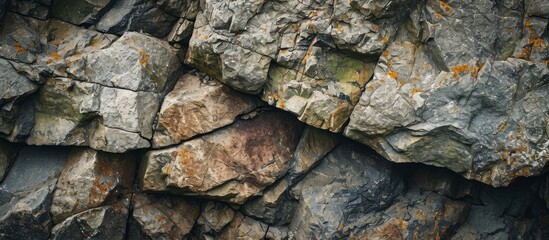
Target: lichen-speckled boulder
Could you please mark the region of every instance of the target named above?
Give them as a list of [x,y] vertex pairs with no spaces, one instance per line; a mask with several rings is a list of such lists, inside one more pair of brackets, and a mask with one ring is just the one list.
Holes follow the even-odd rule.
[[57,183],[52,202],[51,211],[53,221],[57,223],[74,214],[93,208],[108,204],[117,201],[129,194],[136,168],[136,159],[129,154],[125,154],[117,155],[98,151],[91,149],[76,149],[71,152]]
[[[471,3],[460,1],[427,1],[426,5],[411,14],[410,27],[404,28],[380,57],[373,78],[368,84],[358,104],[353,111],[349,125],[345,128],[345,135],[371,146],[389,160],[397,162],[418,162],[448,168],[469,178],[478,180],[494,186],[505,186],[518,177],[539,174],[549,160],[547,126],[549,68],[547,64],[549,37],[546,30],[548,19],[520,15],[524,5],[510,3],[502,4],[489,1],[478,1]],[[418,39],[408,38],[417,33]]]
[[140,178],[143,190],[150,191],[169,191],[189,195],[205,196],[235,203],[243,203],[247,198],[259,194],[262,189],[271,184],[284,175],[288,169],[291,157],[299,139],[302,127],[300,123],[296,121],[294,117],[287,113],[266,111],[249,120],[240,120],[226,128],[183,143],[175,147],[159,150],[151,151],[146,154],[141,165],[142,174]]
[[237,92],[211,79],[203,78],[190,74],[184,74],[180,78],[172,91],[164,98],[155,129],[153,140],[153,147],[162,147],[177,144],[194,136],[210,132],[216,129],[233,123],[239,115],[249,112],[259,105],[259,101],[251,97]]

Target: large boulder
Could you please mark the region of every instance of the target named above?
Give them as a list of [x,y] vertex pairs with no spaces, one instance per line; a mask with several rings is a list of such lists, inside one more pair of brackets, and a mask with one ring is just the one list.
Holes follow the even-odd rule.
[[264,188],[273,183],[284,175],[288,169],[291,157],[300,137],[302,126],[289,113],[266,111],[249,120],[240,120],[225,128],[167,149],[148,151],[141,164],[141,173],[140,180],[143,191],[169,191],[189,195],[196,195],[219,199],[235,203],[242,203],[251,196],[258,195]]
[[68,149],[56,148],[23,147],[21,151],[6,177],[0,185],[0,238],[5,239],[48,239],[53,223],[49,211],[52,200],[52,195],[57,180],[69,153]]
[[[497,9],[491,1],[478,1],[473,4],[462,1],[427,1],[425,6],[411,15],[410,26],[400,31],[396,41],[392,42],[379,59],[373,78],[368,84],[352,114],[344,135],[368,145],[393,162],[416,162],[448,168],[470,179],[475,179],[494,186],[505,186],[518,177],[539,174],[549,160],[549,156],[546,150],[549,143],[546,113],[549,109],[548,94],[549,69],[543,59],[547,54],[548,35],[543,35],[547,26],[547,19],[535,18],[522,18],[520,12],[524,10],[521,5],[506,4]],[[408,37],[419,32],[418,39]]]
[[115,202],[129,195],[133,181],[136,168],[137,159],[130,154],[123,154],[119,155],[101,152],[91,149],[80,148],[72,150],[56,185],[56,189],[53,195],[51,210],[53,221],[57,223],[70,216],[90,209]]
[[404,186],[401,176],[392,170],[391,166],[374,153],[355,143],[339,145],[295,187],[296,194],[299,198],[299,204],[294,213],[290,228],[297,239],[325,239],[340,238],[348,235],[353,228],[346,227],[354,224],[359,225],[361,220],[366,214],[382,210],[390,206],[399,195],[403,194]]
[[260,104],[258,100],[249,96],[239,93],[225,85],[221,84],[206,77],[199,77],[188,73],[181,76],[173,89],[164,99],[158,117],[153,139],[153,147],[162,147],[177,144],[192,137],[210,132],[216,129],[233,123],[239,115],[247,113],[251,111]]

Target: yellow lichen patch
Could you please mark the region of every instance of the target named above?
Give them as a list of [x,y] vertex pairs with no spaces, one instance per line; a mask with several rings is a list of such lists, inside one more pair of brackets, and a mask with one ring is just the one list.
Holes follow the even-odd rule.
[[411,94],[413,95],[417,93],[418,93],[422,92],[418,89],[414,87],[412,90]]
[[338,22],[336,22],[337,26],[336,31],[338,33],[342,33],[343,31],[343,25],[342,25]]
[[190,159],[189,155],[189,151],[186,149],[181,149],[178,153],[179,163],[184,166],[185,165],[187,165]]
[[141,65],[146,65],[148,61],[148,56],[143,50],[139,50],[139,55],[140,53],[141,57],[139,61]]
[[451,68],[451,72],[453,73],[453,77],[456,78],[463,72],[469,72],[469,66],[467,65],[457,65]]
[[453,9],[450,6],[450,5],[443,1],[439,1],[439,4],[442,9],[447,12],[451,11]]
[[51,58],[55,60],[58,60],[62,58],[61,54],[60,56],[59,53],[57,51],[53,51],[50,55]]
[[399,74],[393,71],[389,71],[388,74],[391,78],[396,79],[397,79],[398,75]]

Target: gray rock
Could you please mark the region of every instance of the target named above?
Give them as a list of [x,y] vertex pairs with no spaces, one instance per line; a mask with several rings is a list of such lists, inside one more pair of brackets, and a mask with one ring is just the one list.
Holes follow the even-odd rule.
[[50,239],[87,239],[108,240],[106,239],[120,240],[125,239],[126,226],[128,215],[128,207],[120,203],[103,206],[83,211],[66,219],[53,227]]
[[[178,50],[170,46],[167,42],[135,32],[127,32],[109,47],[92,53],[85,56],[85,66],[78,66],[67,70],[78,79],[85,79],[90,82],[97,83],[106,86],[126,89],[137,91],[162,92],[170,82],[174,82],[179,75],[181,66],[178,55]],[[108,64],[114,62],[118,64]]]
[[[173,25],[178,19],[165,11],[169,9],[172,10],[177,7],[175,2],[188,2],[186,1],[159,1],[156,3],[151,1],[135,0],[122,0],[120,1],[116,1],[112,6],[101,18],[96,25],[97,29],[101,31],[121,35],[127,31],[145,32],[156,37],[164,37],[169,33]],[[167,5],[163,5],[162,3],[167,3]]]
[[241,211],[246,215],[270,225],[279,226],[286,225],[290,222],[294,212],[296,203],[292,196],[291,197],[289,191],[290,185],[286,179],[283,179],[278,182],[273,184],[266,189],[265,190],[262,196],[249,200],[242,206]]
[[131,239],[186,239],[200,214],[200,206],[192,200],[186,200],[181,198],[168,196],[157,196],[146,194],[135,194],[133,200],[133,207],[132,218],[133,228],[129,234]]
[[[70,154],[58,181],[53,196],[52,205],[50,211],[54,222],[59,223],[69,216],[97,207],[108,204],[123,198],[129,194],[133,180],[136,168],[136,160],[131,154],[124,154],[118,155],[101,152],[91,149],[75,149]],[[99,209],[94,211],[91,215],[101,215],[95,212],[107,211],[106,209]],[[64,225],[69,224],[67,221],[74,222],[68,219]],[[76,217],[80,219],[85,217]]]
[[239,115],[249,112],[260,105],[259,101],[248,96],[239,93],[217,82],[189,74],[184,74],[180,78],[172,91],[165,97],[160,110],[153,139],[153,147],[161,147],[176,144],[198,135],[210,132],[216,129],[233,123]]
[[249,240],[256,239],[267,239],[280,240],[288,238],[288,227],[280,227],[268,226],[268,225],[245,216],[239,213],[237,213],[230,224],[221,232],[218,238],[221,239]]
[[76,25],[91,25],[95,23],[107,10],[115,1],[113,0],[103,0],[95,1],[79,0],[75,1],[65,0],[57,0],[52,3],[51,9],[51,16],[66,22],[72,23]]
[[[8,0],[5,2],[9,2],[9,7],[8,5],[9,10],[15,12],[28,16],[35,18],[42,19],[47,19],[49,12],[49,3],[44,1],[36,0]],[[0,18],[1,20],[1,15]]]
[[207,203],[203,205],[202,211],[200,216],[197,220],[197,224],[201,225],[201,232],[211,233],[215,234],[219,232],[228,224],[232,221],[235,215],[235,211],[227,205],[219,202],[208,201]]
[[38,89],[38,86],[22,75],[17,73],[10,63],[4,59],[0,59],[0,98],[1,96],[0,105],[6,104],[5,103],[32,93]]
[[349,229],[341,229],[349,225],[356,224],[366,214],[381,210],[391,205],[397,196],[403,193],[404,187],[401,176],[392,171],[392,167],[372,152],[355,143],[339,145],[296,186],[296,194],[299,198],[299,204],[296,209],[290,227],[297,240],[315,238],[321,239],[342,238]]
[[284,175],[288,169],[291,156],[298,142],[302,127],[292,116],[286,113],[268,111],[260,114],[256,117],[249,120],[240,120],[226,128],[214,132],[167,149],[149,151],[142,162],[140,178],[142,189],[146,191],[169,191],[182,194],[204,196],[234,203],[243,203],[250,197],[259,194],[264,188],[273,183]]
[[[411,24],[416,24],[422,32],[417,40],[409,39],[409,35],[418,31],[413,28],[402,28],[397,38],[382,55],[375,70],[374,77],[368,84],[358,104],[354,109],[349,124],[345,130],[345,135],[368,145],[393,162],[416,162],[448,168],[470,179],[475,179],[494,186],[505,186],[519,176],[537,175],[549,159],[545,150],[548,139],[544,129],[546,118],[539,114],[549,106],[541,96],[549,94],[545,84],[549,78],[549,68],[537,57],[541,50],[532,55],[533,44],[523,46],[530,48],[527,56],[514,56],[522,46],[521,31],[539,34],[548,22],[532,20],[521,29],[520,7],[510,5],[493,12],[494,3],[486,1],[476,2],[472,5],[460,2],[427,1],[425,9],[412,14]],[[542,44],[545,40],[538,37],[535,42]],[[529,62],[514,58],[519,57],[533,60]],[[528,27],[539,29],[531,32]],[[537,103],[535,108],[531,103]]]
[[0,237],[3,239],[48,239],[49,232],[53,224],[50,218],[49,211],[51,203],[51,197],[55,184],[68,155],[68,149],[51,148],[23,147],[20,153],[5,179],[0,185]]
[[18,153],[19,147],[15,146],[12,144],[3,140],[0,140],[0,182],[2,182],[8,171],[10,167],[14,161]]

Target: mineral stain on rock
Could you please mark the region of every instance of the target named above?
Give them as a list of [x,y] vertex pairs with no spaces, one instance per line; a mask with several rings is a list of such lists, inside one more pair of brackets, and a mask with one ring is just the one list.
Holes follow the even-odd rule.
[[549,14],[548,0],[450,0],[351,0],[347,1],[185,0],[0,0],[0,227],[0,239],[373,239],[549,239]]

